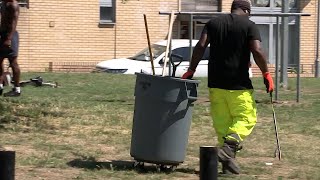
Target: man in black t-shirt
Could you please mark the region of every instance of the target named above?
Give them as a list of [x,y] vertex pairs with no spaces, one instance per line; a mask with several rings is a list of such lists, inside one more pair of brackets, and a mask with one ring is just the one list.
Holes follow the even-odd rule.
[[218,141],[220,146],[218,153],[219,160],[222,164],[223,173],[227,173],[240,174],[240,169],[235,160],[236,153],[240,148],[239,144],[251,133],[257,121],[256,110],[256,106],[253,94],[253,87],[248,73],[250,61],[250,53],[252,53],[255,61],[263,75],[268,93],[273,91],[273,81],[268,69],[266,61],[266,57],[261,47],[261,38],[259,32],[255,23],[249,20],[251,5],[250,0],[234,0],[231,9],[231,14],[222,15],[212,19],[206,24],[198,43],[194,49],[193,54],[188,71],[181,78],[188,79],[192,78],[198,64],[208,44],[210,43],[210,57],[208,67],[208,84],[210,96],[211,108],[211,114],[215,130],[218,137]]

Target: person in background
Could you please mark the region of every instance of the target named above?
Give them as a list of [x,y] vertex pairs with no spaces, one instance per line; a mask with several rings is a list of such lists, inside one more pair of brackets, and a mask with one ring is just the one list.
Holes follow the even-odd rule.
[[222,165],[222,173],[240,174],[240,169],[236,161],[236,152],[241,149],[240,143],[251,133],[257,122],[256,105],[253,94],[254,92],[251,80],[250,80],[248,71],[250,60],[250,53],[252,53],[255,61],[262,73],[267,92],[271,93],[273,90],[273,80],[268,70],[266,57],[261,46],[261,36],[255,23],[249,20],[251,8],[251,4],[250,0],[234,0],[231,7],[231,14],[222,15],[212,19],[206,23],[200,38],[194,50],[190,65],[187,71],[182,77],[184,79],[191,79],[196,71],[197,66],[207,47],[210,42],[210,57],[208,65],[208,84],[211,107],[211,114],[214,128],[218,137],[219,149],[218,154],[218,158]]
[[1,0],[1,19],[0,34],[1,38],[0,39],[0,65],[1,63],[0,72],[0,96],[3,91],[3,76],[4,71],[3,62],[6,57],[9,62],[10,67],[12,68],[14,87],[11,92],[4,93],[4,96],[11,97],[20,96],[21,92],[20,86],[19,81],[20,83],[20,68],[18,64],[18,57],[19,39],[19,35],[16,29],[18,21],[19,11],[19,3],[15,0]]

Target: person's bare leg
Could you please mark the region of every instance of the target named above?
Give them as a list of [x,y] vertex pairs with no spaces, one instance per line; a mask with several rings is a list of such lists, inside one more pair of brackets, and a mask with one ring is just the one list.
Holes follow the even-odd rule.
[[4,83],[3,84],[4,80],[4,73],[3,62],[4,58],[0,58],[0,95],[2,95]]
[[4,58],[0,58],[0,95],[2,95],[3,91],[3,90],[4,82],[3,84],[4,80],[3,77],[4,73],[4,69],[3,62]]
[[4,67],[3,62],[4,58],[0,58],[0,81],[1,79],[0,83],[4,82],[3,81],[3,78],[2,78],[4,71]]
[[12,69],[13,75],[14,86],[16,87],[20,87],[20,68],[17,62],[17,57],[13,57],[15,58],[10,59],[10,65]]
[[17,57],[12,57],[14,58],[9,58],[10,65],[12,69],[13,76],[14,86],[13,90],[9,92],[4,94],[4,96],[14,97],[15,96],[20,96],[21,91],[20,86],[20,68],[17,62]]

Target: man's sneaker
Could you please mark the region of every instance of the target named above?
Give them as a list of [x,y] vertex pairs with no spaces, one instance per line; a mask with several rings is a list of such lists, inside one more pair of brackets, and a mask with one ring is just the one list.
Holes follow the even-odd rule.
[[235,143],[225,142],[223,146],[220,149],[219,147],[218,155],[218,159],[222,164],[222,170],[224,174],[232,173],[233,174],[239,174],[240,172],[240,168],[237,163],[235,159],[236,152],[238,148],[238,143]]
[[0,95],[2,95],[3,91],[3,89],[0,89]]
[[12,91],[10,91],[6,93],[5,92],[3,96],[6,97],[16,97],[20,96],[21,93],[17,92],[13,87]]

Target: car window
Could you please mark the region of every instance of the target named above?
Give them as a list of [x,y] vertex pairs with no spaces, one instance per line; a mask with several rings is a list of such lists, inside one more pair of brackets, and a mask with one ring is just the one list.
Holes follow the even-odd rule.
[[[146,48],[144,49],[132,57],[128,58],[131,59],[141,61],[149,61],[150,59],[149,48]],[[151,50],[153,55],[153,59],[155,59],[159,56],[165,52],[166,48],[165,46],[157,45],[158,44],[154,44],[151,46]]]
[[202,60],[209,60],[210,56],[210,49],[211,48],[207,47],[202,58]]
[[[174,54],[182,57],[183,61],[189,61],[189,53],[190,55],[189,47],[181,47],[183,48],[179,48],[172,50],[172,54]],[[180,61],[178,58],[173,58],[173,61],[179,60]]]
[[[173,54],[175,54],[181,56],[183,59],[183,61],[189,61],[189,53],[190,55],[189,47],[181,47],[183,48],[178,48],[173,50],[172,53]],[[206,48],[205,52],[202,58],[203,60],[207,60],[209,59],[210,53],[209,47],[207,48]],[[174,63],[176,61],[181,61],[177,58],[173,58]]]

